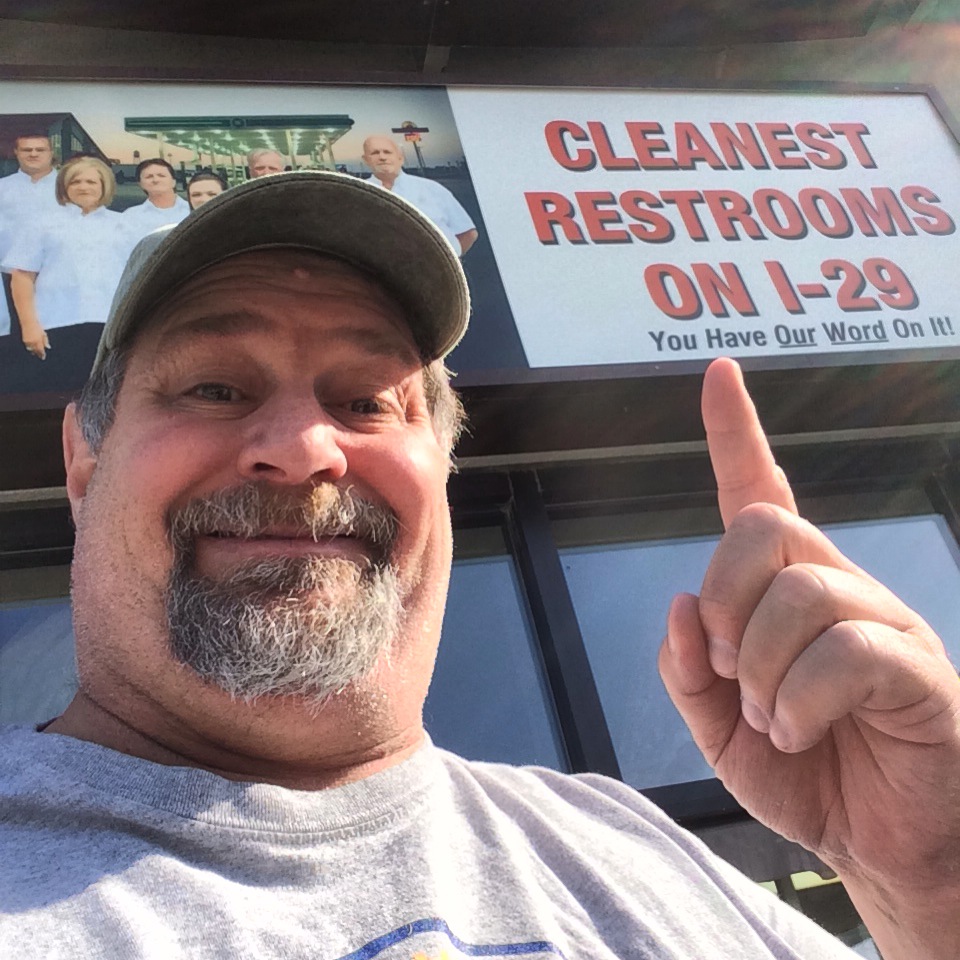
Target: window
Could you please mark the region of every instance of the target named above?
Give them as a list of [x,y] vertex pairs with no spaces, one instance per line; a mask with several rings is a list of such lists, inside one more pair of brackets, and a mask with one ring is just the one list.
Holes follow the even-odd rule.
[[565,771],[567,766],[550,695],[518,576],[499,527],[456,531],[457,548],[434,680],[424,708],[425,725],[438,744],[469,758],[524,764],[538,764]]
[[[702,758],[660,683],[656,661],[670,598],[679,591],[697,592],[717,541],[716,536],[643,540],[644,515],[558,521],[554,527],[560,543],[580,540],[582,545],[561,548],[564,570],[624,780],[641,789],[712,778],[712,771]],[[827,524],[824,529],[841,550],[924,616],[941,636],[954,662],[960,662],[960,552],[942,516],[929,513],[915,516]]]
[[64,709],[76,690],[76,676],[70,604],[67,597],[68,569],[63,566],[0,571],[0,712],[0,723],[41,723],[56,716]]

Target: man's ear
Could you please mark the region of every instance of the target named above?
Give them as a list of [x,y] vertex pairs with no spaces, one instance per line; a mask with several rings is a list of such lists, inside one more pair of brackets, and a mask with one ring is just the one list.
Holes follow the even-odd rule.
[[66,473],[66,488],[75,522],[89,483],[97,464],[97,458],[84,437],[78,421],[75,403],[70,403],[65,410],[62,433],[63,450]]

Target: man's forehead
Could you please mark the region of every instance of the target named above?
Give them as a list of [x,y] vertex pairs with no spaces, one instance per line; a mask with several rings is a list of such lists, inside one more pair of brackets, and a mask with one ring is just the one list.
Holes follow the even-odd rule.
[[16,145],[16,149],[50,149],[50,142],[46,137],[34,136],[17,137]]
[[[340,259],[305,249],[283,248],[274,250],[247,251],[206,267],[172,291],[152,311],[145,328],[153,328],[162,341],[204,334],[238,334],[262,329],[266,320],[254,310],[230,300],[233,286],[242,284],[242,289],[280,297],[302,294],[324,300],[341,300],[345,306],[340,322],[333,326],[339,334],[377,353],[398,353],[397,331],[415,355],[412,335],[401,305],[376,278]],[[368,307],[368,317],[374,313],[388,323],[379,334],[367,325],[352,320],[357,303]]]
[[292,282],[315,283],[322,286],[343,282],[359,284],[377,293],[399,310],[399,303],[392,297],[378,278],[340,258],[310,249],[292,246],[247,250],[230,256],[208,265],[169,292],[171,297],[191,288],[201,289],[211,282],[238,274],[254,281],[260,276],[281,286]]

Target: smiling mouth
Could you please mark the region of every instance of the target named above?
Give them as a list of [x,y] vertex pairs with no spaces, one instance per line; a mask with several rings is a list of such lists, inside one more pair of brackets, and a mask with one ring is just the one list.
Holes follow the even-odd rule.
[[225,570],[240,564],[279,561],[285,558],[300,561],[342,561],[368,567],[389,564],[396,543],[398,522],[391,511],[328,485],[314,487],[297,496],[254,485],[244,485],[191,501],[176,511],[170,518],[172,545],[192,565],[195,560],[201,568]]
[[216,539],[229,539],[241,541],[268,541],[275,540],[286,541],[291,540],[313,542],[324,542],[336,539],[345,539],[356,540],[360,539],[355,534],[341,531],[320,532],[316,535],[308,530],[278,530],[264,531],[253,534],[241,533],[226,530],[202,531],[198,536]]
[[319,534],[316,538],[309,532],[270,531],[253,535],[239,534],[226,531],[198,533],[194,542],[193,552],[199,571],[217,577],[239,565],[286,560],[305,563],[322,562],[345,563],[365,568],[377,565],[383,560],[382,551],[363,537],[339,533]]
[[328,532],[321,530],[315,533],[308,530],[268,530],[251,534],[247,532],[238,533],[227,530],[205,531],[196,534],[196,542],[198,546],[205,541],[210,549],[217,550],[221,546],[230,551],[229,556],[236,550],[241,555],[248,552],[254,555],[268,556],[273,553],[308,556],[361,557],[368,560],[377,554],[377,548],[369,539],[353,533],[332,530]]

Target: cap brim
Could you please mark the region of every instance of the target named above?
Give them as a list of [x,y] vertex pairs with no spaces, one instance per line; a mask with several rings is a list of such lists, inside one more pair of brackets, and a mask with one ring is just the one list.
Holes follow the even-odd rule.
[[470,308],[469,293],[459,258],[438,228],[414,206],[386,189],[348,175],[323,171],[300,171],[260,177],[232,188],[197,209],[178,225],[153,232],[138,244],[124,270],[98,350],[94,371],[109,353],[132,339],[151,311],[165,296],[203,269],[239,253],[275,247],[298,247],[333,256],[371,274],[400,302],[424,361],[447,356],[466,331]]

